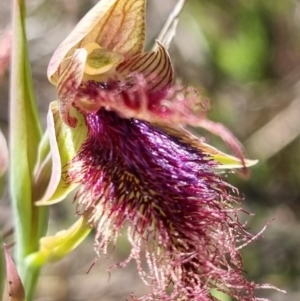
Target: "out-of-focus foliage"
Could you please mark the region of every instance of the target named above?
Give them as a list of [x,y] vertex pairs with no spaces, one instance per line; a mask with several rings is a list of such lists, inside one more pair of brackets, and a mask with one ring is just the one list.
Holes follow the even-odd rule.
[[[180,82],[203,86],[203,92],[211,101],[211,118],[227,125],[244,143],[246,155],[254,159],[259,159],[260,163],[252,169],[250,180],[245,181],[234,175],[228,175],[231,182],[238,186],[245,197],[245,206],[248,211],[257,213],[254,217],[248,218],[250,230],[254,233],[274,217],[260,242],[254,242],[244,253],[245,270],[249,278],[261,282],[269,282],[288,291],[287,296],[271,291],[262,291],[261,294],[275,301],[300,301],[300,138],[300,2],[291,0],[189,0],[180,19],[178,33],[170,50]],[[49,267],[41,278],[37,294],[46,295],[53,300],[125,300],[133,290],[138,291],[139,285],[138,278],[130,268],[125,271],[114,270],[110,279],[106,270],[116,256],[120,261],[127,256],[128,244],[125,240],[106,260],[101,259],[87,276],[86,272],[94,260],[94,251],[84,245],[61,262]],[[55,99],[55,91],[46,78],[46,67],[53,51],[95,1],[63,0],[28,0],[28,33],[30,41],[30,53],[39,108],[44,117],[50,102]],[[148,47],[150,47],[176,0],[148,0]],[[51,228],[53,232],[69,225],[69,220],[74,214],[73,208],[68,208],[66,203],[53,207]],[[0,126],[4,131],[7,125],[8,75],[7,71],[0,79]],[[0,32],[9,27],[9,5],[4,0],[0,4]],[[1,212],[7,212],[6,201],[0,203],[0,226],[10,222]],[[225,147],[220,141],[204,132],[198,132],[219,148]]]

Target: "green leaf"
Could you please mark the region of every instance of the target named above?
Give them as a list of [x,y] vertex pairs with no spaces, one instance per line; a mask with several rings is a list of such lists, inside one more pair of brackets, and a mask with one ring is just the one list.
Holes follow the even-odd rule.
[[15,224],[16,256],[16,263],[22,279],[26,281],[25,285],[28,301],[30,299],[36,276],[32,278],[32,273],[24,266],[24,258],[31,253],[38,249],[39,238],[44,235],[47,228],[48,217],[46,209],[37,207],[34,204],[33,194],[34,188],[33,173],[37,155],[39,143],[42,135],[40,122],[38,118],[31,73],[28,55],[27,42],[25,30],[25,0],[13,0],[13,34],[10,94],[10,190],[10,194],[13,205]]
[[33,88],[28,58],[25,29],[24,21],[25,17],[25,10],[23,1],[19,1],[15,0],[13,7],[13,39],[12,56],[11,77],[10,100],[10,154],[11,158],[10,163],[10,192],[15,213],[17,249],[18,254],[17,259],[30,253],[31,249],[28,243],[31,239],[32,201],[31,181],[34,164],[40,138],[41,138],[41,130],[37,116],[37,112],[33,95]]

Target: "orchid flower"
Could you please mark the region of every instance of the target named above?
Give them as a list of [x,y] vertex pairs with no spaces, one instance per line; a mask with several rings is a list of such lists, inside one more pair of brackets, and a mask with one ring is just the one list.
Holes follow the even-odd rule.
[[[48,131],[51,150],[52,174],[48,188],[37,204],[47,205],[62,201],[72,190],[76,189],[77,213],[85,218],[88,224],[96,229],[95,246],[98,255],[107,253],[109,244],[115,244],[122,228],[128,226],[128,237],[132,248],[128,259],[117,266],[124,266],[133,258],[136,262],[138,270],[144,282],[152,288],[151,295],[142,297],[141,300],[216,300],[210,289],[215,289],[242,301],[261,300],[253,294],[258,285],[248,282],[243,275],[243,265],[239,250],[255,238],[245,230],[238,218],[240,200],[237,190],[222,178],[220,170],[251,166],[257,162],[224,154],[189,132],[185,126],[202,126],[214,130],[205,118],[207,102],[195,88],[181,86],[173,83],[174,72],[167,49],[158,41],[154,51],[144,52],[145,32],[145,10],[146,0],[102,0],[87,14],[55,52],[48,67],[48,79],[56,86],[58,99],[50,104],[48,116]],[[218,131],[227,135],[224,140],[228,142],[233,141],[228,131]],[[142,267],[143,257],[148,263],[147,273]],[[232,149],[238,149],[240,154],[239,143],[232,143]]]

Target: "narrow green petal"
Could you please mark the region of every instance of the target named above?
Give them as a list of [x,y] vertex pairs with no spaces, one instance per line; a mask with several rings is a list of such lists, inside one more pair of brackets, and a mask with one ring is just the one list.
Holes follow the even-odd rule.
[[63,200],[78,184],[68,184],[62,176],[62,173],[66,171],[68,167],[68,163],[72,160],[79,150],[80,147],[85,140],[87,135],[87,128],[85,124],[85,121],[81,113],[74,109],[71,116],[75,116],[78,121],[75,128],[71,128],[64,124],[63,120],[61,119],[58,102],[52,102],[50,105],[47,119],[49,138],[51,150],[52,172],[49,184],[44,195],[36,204],[39,205],[49,205]]
[[[230,156],[226,155],[218,151],[220,154],[220,156],[216,155],[216,160],[228,168],[234,168],[246,167],[254,165],[258,162],[251,160],[246,160],[244,157],[242,144],[240,142],[233,134],[233,133],[222,124],[205,118],[201,118],[194,126],[198,126],[203,128],[215,135],[221,138],[229,147],[235,156],[236,156],[240,159]],[[242,166],[239,165],[238,162],[242,163]],[[226,159],[222,156],[225,155]],[[231,167],[231,163],[233,166]]]
[[209,150],[208,152],[212,158],[218,162],[219,162],[219,165],[215,168],[220,169],[235,169],[239,168],[250,167],[258,163],[258,160],[255,160],[245,159],[242,163],[241,159],[231,155],[229,155],[205,143],[205,147]]
[[92,229],[88,223],[88,221],[86,217],[83,216],[77,220],[69,229],[58,232],[55,236],[43,237],[40,241],[40,247],[39,251],[31,255],[27,259],[27,263],[31,266],[41,266],[50,261],[56,261],[61,259],[67,255],[77,247],[88,235]]

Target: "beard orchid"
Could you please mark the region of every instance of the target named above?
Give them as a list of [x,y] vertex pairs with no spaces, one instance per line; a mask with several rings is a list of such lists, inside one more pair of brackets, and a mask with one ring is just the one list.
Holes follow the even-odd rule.
[[[48,129],[52,160],[52,174],[48,188],[38,204],[43,205],[52,204],[63,200],[72,190],[76,189],[75,199],[78,214],[85,216],[88,223],[96,229],[95,248],[99,255],[107,253],[108,244],[115,244],[122,228],[127,226],[131,252],[127,260],[118,265],[123,266],[133,258],[136,262],[138,271],[145,283],[151,287],[151,294],[140,298],[144,300],[191,300],[195,301],[216,300],[210,289],[215,289],[242,301],[261,300],[255,297],[254,292],[259,286],[244,279],[240,249],[254,239],[239,221],[240,199],[237,190],[223,179],[219,170],[247,167],[256,163],[243,158],[239,145],[229,132],[219,126],[213,127],[204,116],[209,106],[197,89],[174,84],[174,71],[166,47],[158,41],[154,51],[144,52],[145,30],[145,10],[146,0],[102,0],[87,14],[55,52],[48,67],[48,79],[56,86],[58,99],[50,104],[48,116]],[[185,126],[203,126],[221,134],[239,157],[227,155],[205,143],[204,139],[193,136]],[[142,264],[144,258],[149,267],[144,269]]]

